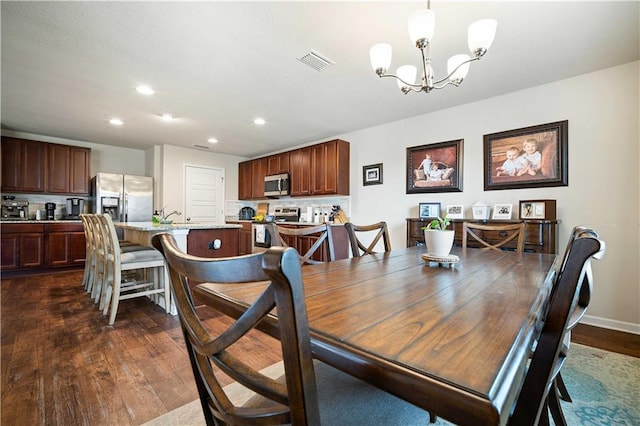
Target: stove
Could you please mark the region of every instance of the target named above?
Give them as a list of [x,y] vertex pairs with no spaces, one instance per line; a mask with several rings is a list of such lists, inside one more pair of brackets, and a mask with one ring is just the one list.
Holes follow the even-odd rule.
[[300,208],[296,207],[274,207],[274,222],[298,222],[300,217]]

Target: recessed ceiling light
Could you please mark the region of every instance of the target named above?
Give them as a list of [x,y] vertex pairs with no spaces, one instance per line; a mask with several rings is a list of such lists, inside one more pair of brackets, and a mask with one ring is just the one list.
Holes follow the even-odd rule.
[[263,125],[267,122],[262,118],[257,118],[254,120],[254,124],[259,125]]
[[138,92],[145,95],[152,95],[154,94],[154,90],[149,86],[145,85],[141,85],[136,88],[137,92]]
[[218,143],[218,140],[215,138],[210,138],[207,140],[208,142],[213,144]]
[[161,116],[164,121],[172,121],[174,118],[172,114],[166,113],[165,114],[161,114],[163,115]]
[[110,124],[118,126],[122,126],[124,124],[122,120],[118,118],[113,118],[109,120],[109,122]]

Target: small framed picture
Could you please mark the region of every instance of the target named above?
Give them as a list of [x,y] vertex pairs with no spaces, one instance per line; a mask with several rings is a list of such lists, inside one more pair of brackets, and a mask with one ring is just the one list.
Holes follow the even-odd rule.
[[493,210],[493,214],[492,219],[504,219],[508,220],[511,219],[512,213],[512,204],[495,204]]
[[447,218],[452,219],[463,219],[464,217],[464,210],[463,205],[447,205],[446,212],[446,214]]
[[473,219],[476,220],[485,220],[489,219],[490,209],[490,207],[485,205],[473,205],[472,208]]
[[379,163],[375,164],[363,166],[363,185],[365,186],[370,185],[383,184],[383,163]]
[[441,203],[419,203],[419,218],[435,218],[440,217],[441,209]]
[[537,219],[556,220],[556,200],[522,200],[519,202],[520,206],[520,219],[524,220],[531,219]]

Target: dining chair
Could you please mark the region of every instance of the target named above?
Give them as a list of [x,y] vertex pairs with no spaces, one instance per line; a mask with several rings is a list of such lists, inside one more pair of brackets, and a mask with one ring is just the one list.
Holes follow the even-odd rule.
[[[134,246],[120,247],[118,237],[111,217],[107,214],[98,214],[97,216],[104,244],[105,270],[101,291],[99,306],[105,316],[109,315],[108,324],[113,326],[117,313],[119,301],[137,297],[148,296],[156,303],[164,302],[166,313],[170,312],[171,303],[170,294],[170,282],[164,256],[157,250],[152,247]],[[123,271],[142,270],[142,276],[132,275],[130,280],[123,280]]]
[[487,249],[500,250],[509,242],[516,240],[516,252],[523,252],[525,240],[525,223],[489,225],[469,222],[463,222],[462,243],[462,249],[466,248],[468,244],[468,236],[472,237],[472,241],[479,243],[481,248]]
[[568,249],[557,273],[550,297],[547,315],[526,373],[522,387],[515,404],[509,423],[515,425],[524,425],[549,424],[547,410],[548,396],[554,385],[555,378],[566,356],[562,350],[563,342],[572,315],[578,302],[582,284],[592,258],[601,259],[606,251],[605,243],[599,239],[595,231],[588,229],[584,229],[570,241]]
[[[360,381],[354,390],[353,378],[318,361],[313,361],[304,294],[301,265],[297,251],[291,247],[273,246],[265,252],[230,258],[204,258],[186,254],[179,249],[173,236],[167,233],[153,235],[152,244],[166,256],[172,282],[172,291],[181,325],[203,412],[207,425],[238,424],[263,424],[321,425],[321,418],[324,424],[339,424],[345,413],[336,412],[335,406],[324,402],[336,397],[358,399],[354,393],[367,391],[382,392]],[[224,330],[215,334],[200,320],[189,285],[190,281],[220,284],[240,288],[256,282],[268,282],[268,286],[253,304]],[[250,347],[247,342],[238,342],[247,332],[263,333],[279,336],[284,375],[278,379],[271,379],[247,363],[252,350],[261,351],[262,347]],[[235,403],[230,400],[216,374],[221,371],[255,393],[254,397],[243,403]],[[385,420],[393,424],[399,413],[390,410]],[[360,397],[360,403],[363,415],[370,401]],[[318,390],[317,383],[326,383],[325,389]],[[275,309],[278,315],[276,322],[270,313]],[[357,405],[347,405],[350,410],[357,410]],[[435,420],[427,412],[420,410],[422,414]],[[325,401],[318,395],[328,395]]]
[[[354,257],[358,257],[363,255],[376,253],[374,250],[381,238],[382,240],[385,253],[391,251],[390,237],[389,234],[388,227],[385,221],[381,221],[376,223],[368,225],[358,225],[348,222],[344,225],[349,238],[353,258]],[[370,243],[366,244],[361,241],[365,238],[369,238]],[[357,238],[359,233],[362,239]]]
[[331,225],[326,223],[321,225],[313,226],[305,226],[297,228],[283,226],[273,223],[269,223],[268,230],[271,236],[271,244],[276,246],[289,247],[294,246],[308,249],[304,254],[299,253],[299,260],[301,265],[308,264],[316,264],[325,263],[317,258],[326,258],[330,261],[335,261],[335,254],[331,229]]
[[85,238],[85,263],[82,282],[84,289],[89,293],[91,292],[94,280],[95,265],[96,259],[94,251],[94,235],[93,226],[89,218],[89,214],[82,213],[79,216],[81,220],[83,227]]

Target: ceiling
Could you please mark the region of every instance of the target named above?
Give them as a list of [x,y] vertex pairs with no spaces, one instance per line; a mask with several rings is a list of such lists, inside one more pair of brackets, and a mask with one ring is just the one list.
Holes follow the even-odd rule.
[[[467,53],[466,30],[469,23],[486,16],[498,19],[497,35],[491,49],[481,61],[473,63],[464,84],[435,92],[402,94],[393,79],[379,79],[370,67],[368,53],[371,45],[385,40],[394,46],[391,72],[404,63],[419,65],[419,53],[409,40],[405,24],[409,15],[427,3],[398,1],[356,2],[333,1],[175,2],[13,2],[1,1],[1,124],[3,129],[89,142],[142,149],[155,145],[208,146],[207,151],[253,157],[361,129],[464,104],[637,60],[640,56],[640,2],[610,2],[433,1],[431,7],[436,15],[436,28],[431,49],[436,77],[444,77],[447,58],[456,53]],[[319,72],[296,60],[314,49],[336,63]],[[153,96],[141,96],[134,88],[143,82],[156,90]],[[168,124],[159,116],[171,112],[177,118]],[[108,124],[112,116],[124,120],[123,127]],[[262,127],[252,123],[258,115],[268,122]],[[219,140],[215,145],[206,142],[211,136]]]

